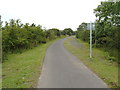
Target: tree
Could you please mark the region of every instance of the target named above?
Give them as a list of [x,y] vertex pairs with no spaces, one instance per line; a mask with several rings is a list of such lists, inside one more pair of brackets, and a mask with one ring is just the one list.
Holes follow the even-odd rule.
[[74,35],[74,31],[70,28],[65,28],[63,31],[64,36],[65,35],[70,35],[68,36]]
[[[93,30],[93,35],[92,33],[93,38],[92,39],[94,45],[96,40],[96,47],[101,47],[108,52],[110,56],[114,56],[115,57],[117,62],[120,63],[120,60],[118,60],[118,57],[119,57],[120,59],[120,56],[118,56],[118,55],[118,52],[120,52],[120,35],[117,34],[119,34],[120,26],[120,8],[119,10],[120,6],[120,1],[115,3],[113,2],[101,2],[101,6],[100,4],[95,10],[94,8],[94,12],[97,18],[95,25],[95,30]],[[88,42],[89,42],[89,31],[84,29],[86,28],[85,25],[87,24],[83,23],[77,28],[77,32],[76,37]],[[113,50],[116,50],[115,54],[114,52],[113,54]]]
[[98,18],[96,26],[96,32],[97,40],[98,42],[96,43],[101,43],[101,45],[104,44],[104,46],[108,46],[109,44],[110,48],[113,47],[119,48],[118,47],[117,41],[118,42],[119,42],[118,39],[119,38],[118,35],[115,34],[117,33],[119,28],[120,28],[120,19],[119,21],[120,17],[119,15],[120,9],[119,10],[120,6],[120,2],[115,2],[117,3],[111,2],[101,2],[101,6],[100,4],[95,10],[94,8],[94,13],[95,13],[97,18]]
[[77,29],[78,31],[81,30],[87,30],[87,23],[84,22],[80,25],[79,26]]
[[61,33],[58,29],[52,28],[54,29],[44,30],[43,31],[42,26],[38,25],[38,26],[34,24],[34,23],[30,25],[29,23],[24,24],[23,25],[19,19],[17,20],[11,19],[10,22],[6,22],[5,26],[3,27],[2,28],[2,49],[3,62],[4,60],[4,56],[5,58],[8,52],[14,53],[17,52],[15,53],[20,52],[21,54],[21,50],[24,49],[29,49],[43,43],[45,43],[49,40],[52,40],[58,37],[60,37]]

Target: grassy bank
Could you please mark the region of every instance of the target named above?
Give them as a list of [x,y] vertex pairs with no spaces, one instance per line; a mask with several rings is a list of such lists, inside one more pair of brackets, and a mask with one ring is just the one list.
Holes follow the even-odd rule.
[[0,62],[0,90],[2,87],[2,64]]
[[8,56],[8,60],[5,61],[2,66],[3,74],[2,72],[3,80],[2,87],[5,88],[31,88],[36,86],[39,76],[41,71],[40,72],[42,65],[43,61],[47,47],[55,41],[59,39],[63,38],[65,37],[62,37],[55,40],[47,42],[49,43],[38,45],[40,46],[35,47],[32,49],[27,50],[20,54],[21,53],[13,54],[9,54]]
[[[118,86],[118,67],[116,63],[114,62],[109,61],[106,59],[107,53],[103,51],[96,48],[93,48],[93,57],[92,61],[90,61],[89,56],[89,44],[80,40],[74,38],[71,38],[67,39],[64,43],[65,48],[67,48],[72,54],[76,56],[88,67],[94,72],[102,79],[107,83],[108,87],[113,88]],[[81,46],[82,47],[78,48],[74,46],[70,43],[73,39],[77,40],[75,41],[81,44]]]

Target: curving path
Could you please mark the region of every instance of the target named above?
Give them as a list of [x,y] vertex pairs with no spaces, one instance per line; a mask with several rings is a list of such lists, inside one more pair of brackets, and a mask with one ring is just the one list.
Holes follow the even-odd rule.
[[37,88],[106,88],[107,86],[100,78],[91,71],[79,60],[64,48],[63,44],[64,42],[67,38],[66,38],[57,41],[50,46],[49,47],[47,50],[43,66],[41,75],[38,82]]

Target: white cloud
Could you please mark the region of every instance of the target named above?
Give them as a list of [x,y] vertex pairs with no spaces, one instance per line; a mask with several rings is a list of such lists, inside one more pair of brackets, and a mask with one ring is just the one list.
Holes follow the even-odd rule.
[[22,22],[25,23],[27,22],[31,24],[32,23],[34,23],[42,25],[43,27],[50,28],[55,28],[62,29],[70,27],[71,28],[75,30],[78,26],[79,25],[83,22],[89,22],[90,20],[93,21],[95,20],[95,17],[93,13],[93,9],[95,9],[100,3],[101,0],[1,0],[0,11],[1,16],[2,14],[2,20],[5,21],[13,18],[14,19],[21,19]]

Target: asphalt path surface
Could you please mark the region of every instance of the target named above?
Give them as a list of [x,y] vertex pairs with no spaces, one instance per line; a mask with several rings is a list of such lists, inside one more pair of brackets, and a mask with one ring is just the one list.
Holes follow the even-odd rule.
[[39,79],[38,83],[37,88],[107,88],[107,85],[95,74],[89,69],[79,60],[64,48],[64,40],[68,39],[69,38],[65,38],[57,41],[48,47],[44,61],[42,69],[42,72]]

